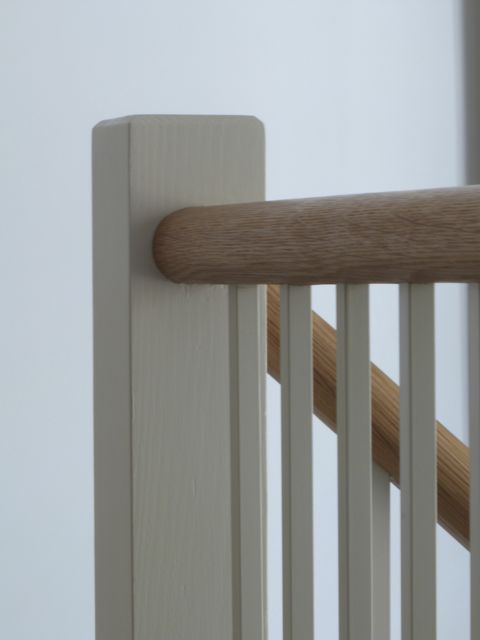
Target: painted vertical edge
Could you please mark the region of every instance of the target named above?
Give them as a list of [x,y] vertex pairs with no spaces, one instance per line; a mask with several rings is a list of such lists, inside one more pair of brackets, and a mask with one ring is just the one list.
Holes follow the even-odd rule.
[[346,285],[337,285],[337,418],[338,452],[339,522],[339,583],[340,597],[339,606],[340,640],[358,640],[372,637],[373,595],[372,528],[372,481],[370,363],[369,348],[369,295],[368,285]]
[[[94,132],[94,172],[101,164],[106,175],[94,176],[94,231],[98,241],[96,278],[103,279],[103,286],[97,285],[95,326],[98,367],[95,392],[101,407],[95,409],[95,486],[98,521],[96,534],[97,592],[97,638],[148,640],[155,638],[241,638],[241,612],[242,568],[235,559],[242,556],[234,505],[242,505],[237,470],[243,466],[234,444],[236,427],[232,420],[230,296],[227,286],[177,286],[162,279],[150,257],[154,229],[162,217],[182,206],[244,201],[264,198],[264,130],[258,121],[251,117],[138,116],[99,124]],[[125,555],[123,570],[113,568],[116,547]],[[108,508],[119,514],[115,522],[103,510]],[[123,146],[111,141],[123,131]],[[105,622],[103,636],[98,636],[99,620]],[[111,349],[99,345],[104,339],[113,343]],[[119,483],[112,478],[113,469],[118,470]],[[111,595],[125,590],[124,599]],[[109,296],[118,301],[113,307],[108,303]]]
[[94,332],[94,483],[96,640],[133,640],[132,498],[131,439],[131,394],[129,212],[129,124],[123,121],[114,127],[97,127],[93,133],[92,165],[93,173],[93,313]]
[[281,370],[282,426],[282,514],[283,576],[283,640],[313,640],[314,635],[313,550],[312,410],[313,402],[312,359],[311,287],[281,286]]
[[390,552],[390,477],[382,468],[373,463],[372,472],[372,502],[373,512],[372,517],[373,531],[373,640],[389,640],[390,636]]
[[400,467],[401,513],[402,633],[402,640],[436,640],[436,531],[437,508],[436,457],[434,346],[434,285],[428,284],[415,285],[401,284],[400,289]]
[[470,479],[470,564],[471,638],[477,640],[480,636],[480,607],[475,604],[480,602],[480,284],[470,284],[468,291],[469,347],[469,419]]
[[267,640],[266,565],[266,442],[265,423],[266,341],[266,288],[262,286],[231,286],[230,291],[231,322],[230,326],[231,360],[232,429],[234,433],[232,452],[232,464],[236,471],[237,482],[233,486],[232,505],[237,505],[238,512],[234,514],[233,521],[237,523],[234,535],[239,536],[237,561],[241,583],[239,591],[240,602],[239,621],[242,639]]

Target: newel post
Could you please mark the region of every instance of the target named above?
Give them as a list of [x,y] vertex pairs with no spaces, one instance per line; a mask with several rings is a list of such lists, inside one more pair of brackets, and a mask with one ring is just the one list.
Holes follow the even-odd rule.
[[94,375],[96,640],[264,640],[266,627],[265,579],[264,385],[265,373],[265,319],[264,288],[251,285],[240,287],[175,285],[165,280],[153,264],[151,245],[157,223],[172,210],[187,206],[259,200],[264,199],[264,138],[262,125],[252,117],[139,116],[100,123],[93,133]]

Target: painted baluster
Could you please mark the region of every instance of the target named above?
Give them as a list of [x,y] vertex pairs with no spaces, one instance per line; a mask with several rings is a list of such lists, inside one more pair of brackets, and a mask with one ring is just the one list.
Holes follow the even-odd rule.
[[402,640],[436,640],[436,531],[437,509],[435,395],[434,368],[434,284],[401,284],[400,289],[400,474],[401,496],[401,561],[402,583]]
[[230,383],[232,442],[232,461],[235,466],[233,478],[238,490],[232,493],[233,509],[238,509],[234,518],[234,556],[240,581],[239,615],[242,640],[267,640],[266,601],[266,488],[265,395],[266,363],[266,291],[264,286],[241,285],[230,287],[230,349],[231,371]]
[[471,567],[470,571],[471,589],[471,640],[477,640],[480,636],[480,578],[480,285],[472,283],[469,287],[469,403],[470,415],[469,443],[470,451],[470,551]]
[[337,285],[337,412],[339,495],[339,548],[340,640],[362,640],[372,638],[373,630],[372,497],[371,412],[369,342],[369,306],[368,285],[349,285]]
[[377,465],[373,463],[372,474],[372,501],[373,511],[372,515],[373,531],[373,640],[389,640],[390,636],[390,476]]
[[281,291],[281,373],[282,395],[282,477],[283,541],[283,640],[314,640],[313,555],[313,493],[312,470],[312,406],[313,402],[312,363],[311,287],[282,286]]

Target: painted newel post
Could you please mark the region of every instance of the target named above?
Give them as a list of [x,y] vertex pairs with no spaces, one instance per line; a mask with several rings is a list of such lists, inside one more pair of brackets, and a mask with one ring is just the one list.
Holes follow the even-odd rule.
[[266,367],[264,287],[254,286],[175,285],[165,280],[153,263],[151,248],[154,231],[162,217],[180,207],[264,199],[264,137],[262,125],[252,117],[139,116],[100,123],[93,131],[94,370],[96,640],[263,640],[266,635],[265,576],[264,392]]

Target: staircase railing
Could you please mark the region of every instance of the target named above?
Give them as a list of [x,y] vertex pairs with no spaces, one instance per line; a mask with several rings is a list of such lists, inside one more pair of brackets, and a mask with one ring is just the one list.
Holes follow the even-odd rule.
[[[282,384],[283,640],[308,640],[314,637],[312,454],[312,411],[338,432],[340,633],[341,640],[389,639],[389,481],[400,485],[402,510],[402,632],[404,640],[433,640],[436,635],[436,573],[435,528],[437,520],[471,551],[472,603],[480,599],[480,298],[478,284],[471,284],[470,467],[468,449],[435,420],[434,355],[434,281],[480,282],[480,191],[478,187],[264,203],[264,142],[262,126],[255,119],[235,117],[139,116],[100,124],[94,131],[95,490],[97,639],[173,638],[251,640],[267,638],[266,603],[265,377],[268,326],[268,369]],[[401,388],[369,362],[368,282],[400,282]],[[337,333],[311,310],[309,284],[337,283]],[[480,628],[480,613],[472,606],[472,638]],[[160,276],[151,258],[152,237],[156,266],[177,285]]]

